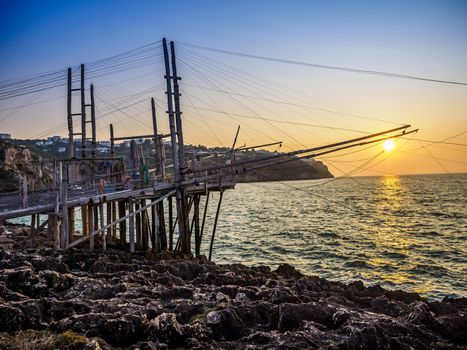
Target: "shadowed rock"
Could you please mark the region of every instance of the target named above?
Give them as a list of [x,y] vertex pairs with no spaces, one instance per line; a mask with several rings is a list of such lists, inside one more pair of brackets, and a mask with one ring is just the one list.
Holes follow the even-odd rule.
[[44,250],[9,251],[0,249],[0,348],[8,348],[11,339],[20,339],[24,331],[36,332],[37,339],[48,339],[43,332],[49,332],[59,338],[64,334],[75,334],[80,340],[58,348],[68,349],[108,349],[112,348],[141,349],[191,348],[200,349],[359,349],[466,349],[467,299],[446,298],[442,301],[428,302],[417,294],[400,291],[389,291],[377,286],[365,287],[359,280],[349,284],[328,281],[315,276],[305,276],[291,266],[284,264],[273,272],[267,267],[247,267],[239,264],[219,265],[197,259],[181,260],[173,253],[160,254],[156,260],[147,259],[141,254],[130,255],[116,250],[105,253],[74,250],[63,252]]

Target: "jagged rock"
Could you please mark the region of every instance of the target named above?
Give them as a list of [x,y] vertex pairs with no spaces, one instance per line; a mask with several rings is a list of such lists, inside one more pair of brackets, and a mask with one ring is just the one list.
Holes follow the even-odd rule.
[[239,264],[219,265],[189,257],[184,262],[176,253],[168,253],[170,261],[146,259],[142,254],[128,254],[115,250],[104,253],[74,250],[57,252],[50,249],[9,251],[0,249],[0,344],[8,344],[1,335],[14,336],[19,330],[50,331],[57,335],[70,331],[90,348],[165,349],[170,347],[208,349],[300,349],[313,348],[336,349],[465,349],[467,322],[467,299],[446,298],[442,301],[430,302],[413,293],[388,291],[378,285],[366,287],[359,281],[347,284],[328,281],[315,276],[304,276],[286,264],[273,273],[266,267],[247,267]]
[[391,300],[385,296],[380,296],[382,297],[378,297],[371,301],[371,310],[375,312],[385,314],[389,316],[396,317],[398,317],[404,309],[394,301]]
[[302,274],[292,266],[288,264],[280,264],[276,270],[275,272],[276,272],[280,275],[286,278],[291,278],[298,279],[304,276]]
[[193,296],[193,289],[188,287],[178,286],[174,286],[170,288],[163,288],[160,293],[161,300],[162,299],[191,299]]
[[88,314],[71,316],[53,324],[50,326],[54,329],[61,332],[70,329],[78,333],[83,333],[88,337],[98,337],[103,339],[111,345],[116,346],[129,345],[136,341],[143,331],[143,328],[141,319],[135,316],[127,315],[123,317],[115,317],[115,315],[102,313],[98,314],[90,313]]
[[237,339],[247,335],[248,331],[242,321],[235,312],[231,309],[222,309],[224,310],[210,311],[206,316],[206,321],[207,325],[211,328],[214,338],[219,340],[228,339]]
[[178,322],[175,313],[163,313],[150,322],[149,330],[148,332],[151,338],[154,338],[171,345],[172,346],[180,345],[183,341],[184,336],[182,327]]
[[36,297],[36,290],[33,286],[39,282],[39,279],[37,275],[34,270],[30,267],[24,266],[26,267],[19,267],[12,269],[0,270],[0,278],[6,285],[10,290],[32,297]]
[[0,332],[6,332],[17,331],[23,328],[27,321],[27,317],[19,308],[10,306],[0,303]]
[[456,344],[463,345],[467,347],[467,312],[459,312],[458,314],[438,318],[437,321],[440,326],[439,328],[441,333],[454,343]]
[[55,290],[60,291],[66,290],[69,286],[67,278],[58,272],[49,270],[43,270],[39,272],[39,278],[44,279],[47,286],[47,288]]
[[85,345],[83,348],[83,350],[100,350],[102,349],[100,345],[97,341],[93,339],[94,340],[92,340],[86,344]]
[[107,299],[111,298],[119,292],[123,291],[122,285],[113,286],[105,282],[106,281],[84,278],[71,287],[64,296],[66,299],[70,299],[78,297],[85,299],[93,300],[100,299]]
[[303,321],[312,321],[325,326],[332,326],[332,316],[326,307],[317,303],[311,302],[312,303],[294,304],[285,303],[279,307],[279,313],[278,328],[281,330],[290,330],[299,327]]

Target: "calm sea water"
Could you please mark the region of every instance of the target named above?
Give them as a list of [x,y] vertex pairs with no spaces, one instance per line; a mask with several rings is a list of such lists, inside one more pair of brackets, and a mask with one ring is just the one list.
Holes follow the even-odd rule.
[[[467,296],[467,174],[446,175],[398,176],[347,178],[333,181],[319,180],[277,183],[238,184],[235,191],[226,191],[215,243],[214,260],[223,263],[239,262],[252,265],[265,264],[273,267],[285,262],[293,265],[303,272],[329,279],[347,282],[358,279],[367,284],[379,283],[386,288],[399,288],[420,293],[428,297],[440,298],[444,296]],[[210,200],[211,213],[215,211],[216,200]]]
[[[425,296],[438,299],[447,296],[467,296],[467,174],[442,175],[368,177],[302,181],[238,184],[235,190],[225,192],[215,239],[213,260],[219,263],[241,263],[249,265],[268,265],[274,268],[281,263],[290,263],[304,273],[342,282],[361,280],[368,285],[379,283],[386,288],[393,289],[397,288],[420,293]],[[207,255],[215,211],[219,194],[214,192],[211,197],[201,252]],[[77,215],[77,226],[80,230],[80,215]],[[26,223],[29,217],[16,221]],[[200,209],[202,214],[204,198]]]

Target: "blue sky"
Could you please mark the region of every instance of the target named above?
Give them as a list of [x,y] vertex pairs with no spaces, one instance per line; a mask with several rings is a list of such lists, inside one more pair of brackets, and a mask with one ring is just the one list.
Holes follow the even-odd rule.
[[[0,81],[57,69],[110,56],[166,37],[171,40],[248,53],[323,64],[391,72],[467,82],[467,1],[335,1],[293,1],[289,0],[211,1],[207,0],[189,1],[25,1],[2,0],[0,6]],[[360,113],[398,123],[410,123],[423,130],[425,138],[434,139],[451,136],[460,130],[467,130],[467,93],[465,87],[450,86],[296,67],[217,55],[218,59],[243,69]],[[21,137],[29,137],[42,128],[63,122],[65,108],[62,101],[46,107],[24,108],[0,125],[0,129]],[[435,172],[441,170],[437,164],[427,165],[423,157],[417,160],[406,155],[381,169],[386,172]],[[289,132],[308,145],[351,135],[312,133],[290,128]],[[465,152],[440,149],[436,155],[459,160],[445,165],[452,171],[467,171]],[[228,145],[236,126],[230,125],[221,141]],[[200,134],[187,135],[196,143],[211,143]],[[336,126],[348,127],[348,121],[335,117],[330,121]],[[369,123],[357,125],[368,131],[378,130],[381,126]],[[139,80],[126,87],[138,91],[143,85]],[[283,114],[287,120],[300,121],[293,113]],[[6,107],[18,105],[22,100],[6,101]],[[32,117],[43,122],[39,126],[30,122]],[[181,72],[190,84],[190,77],[182,67]],[[310,121],[315,122],[319,115],[310,115]],[[52,96],[63,96],[63,90]],[[251,128],[263,128],[252,123]],[[104,131],[99,137],[106,137]],[[258,134],[256,141],[262,141]]]
[[[164,35],[171,39],[248,52],[332,64],[355,65],[372,69],[400,69],[428,74],[445,73],[454,76],[452,68],[464,62],[467,56],[467,2],[463,1],[179,1],[21,1],[3,0],[0,25],[1,73],[3,77],[23,75],[103,57],[159,39]],[[440,59],[449,64],[437,65],[423,62]]]

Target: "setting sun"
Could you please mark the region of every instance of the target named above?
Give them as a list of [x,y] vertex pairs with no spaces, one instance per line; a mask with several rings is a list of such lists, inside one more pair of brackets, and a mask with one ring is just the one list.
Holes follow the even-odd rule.
[[395,142],[391,139],[389,139],[383,142],[383,147],[386,152],[389,152],[393,150],[395,146]]

